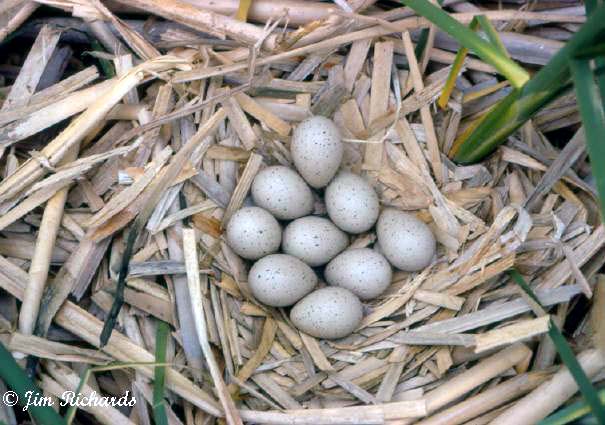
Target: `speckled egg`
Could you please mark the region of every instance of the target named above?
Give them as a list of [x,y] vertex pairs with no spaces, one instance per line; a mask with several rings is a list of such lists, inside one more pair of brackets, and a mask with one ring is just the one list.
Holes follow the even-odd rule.
[[391,266],[384,256],[377,252],[369,248],[361,248],[359,249],[350,249],[343,252],[337,256],[326,266],[324,274],[326,280],[330,285],[345,288],[351,291],[362,300],[368,300],[376,297],[383,293],[390,284],[392,279],[392,271]]
[[328,262],[347,247],[349,240],[348,236],[331,222],[329,219],[315,216],[307,216],[295,220],[288,224],[284,230],[282,246],[283,252],[294,256],[300,259],[310,266],[314,267],[322,265]]
[[413,215],[389,207],[381,213],[377,223],[376,232],[381,251],[393,266],[404,271],[420,271],[431,263],[436,251],[436,242],[433,233],[426,224]]
[[312,193],[310,188],[298,173],[290,168],[283,166],[272,166],[264,169],[257,174],[251,186],[251,193],[255,204],[265,209],[271,213],[277,218],[283,220],[292,220],[309,214],[313,211],[314,201]]
[[365,179],[358,175],[346,171],[342,171],[332,180],[326,189],[325,194],[325,201],[328,214],[331,220],[341,229],[347,232],[355,234],[364,232],[370,229],[375,223],[378,217],[379,211],[379,200],[373,188]]
[[284,307],[292,305],[314,289],[318,280],[313,270],[306,264],[297,258],[286,254],[272,254],[259,259],[250,269],[248,277],[248,283],[255,298],[266,305],[276,307]]
[[353,293],[346,289],[338,287],[325,287],[312,292],[299,301],[292,309],[290,313],[290,319],[295,326],[302,331],[317,338],[330,339],[342,338],[352,333],[359,325],[363,317],[363,308],[361,302]]
[[228,245],[239,255],[244,258],[254,260],[275,252],[278,250],[281,242],[282,230],[277,220],[267,211],[258,207],[246,207],[235,212],[227,224],[226,233],[226,240]]
[[339,130],[330,119],[320,116],[314,116],[301,122],[293,133],[290,149],[295,166],[299,172],[309,185],[315,188],[320,188],[326,186],[334,176],[340,166],[343,155],[343,146]]

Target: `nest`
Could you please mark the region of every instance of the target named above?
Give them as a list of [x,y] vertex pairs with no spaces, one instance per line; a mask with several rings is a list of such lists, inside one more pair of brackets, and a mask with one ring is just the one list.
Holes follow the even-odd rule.
[[[406,8],[384,10],[373,2],[351,1],[352,10],[341,10],[336,4],[292,2],[288,14],[274,3],[270,12],[250,8],[249,23],[229,17],[232,10],[208,10],[177,1],[142,0],[114,3],[40,0],[73,14],[73,19],[41,15],[23,24],[37,6],[27,1],[2,11],[0,40],[15,29],[21,38],[34,37],[28,54],[4,68],[17,71],[0,90],[4,98],[0,111],[0,233],[0,286],[3,290],[2,340],[11,352],[40,359],[34,379],[53,398],[77,389],[83,366],[118,362],[112,370],[94,373],[80,391],[120,396],[129,390],[137,399],[136,408],[82,407],[99,424],[149,423],[155,401],[152,392],[158,369],[166,370],[164,402],[170,424],[214,423],[224,416],[228,423],[364,424],[451,423],[510,419],[522,411],[548,409],[549,393],[540,385],[571,386],[547,336],[550,315],[535,317],[535,306],[505,273],[515,266],[526,278],[551,316],[561,325],[574,313],[568,335],[584,366],[592,364],[594,378],[604,363],[591,347],[588,302],[604,260],[605,229],[600,221],[594,186],[584,178],[590,172],[574,96],[562,97],[538,114],[484,162],[459,166],[447,158],[456,137],[511,89],[483,61],[468,58],[445,110],[435,104],[448,76],[456,47],[451,40]],[[396,272],[387,293],[365,305],[365,318],[353,335],[338,341],[318,340],[293,328],[284,310],[266,308],[255,301],[246,286],[248,264],[233,253],[222,238],[223,225],[246,201],[252,180],[264,165],[291,165],[289,143],[293,127],[310,115],[327,115],[340,127],[345,145],[344,168],[368,177],[379,195],[381,204],[414,213],[431,227],[438,241],[438,258],[421,273]],[[574,4],[555,4],[570,11],[531,10],[533,3],[514,9],[480,11],[495,22],[512,57],[528,67],[543,65],[584,20]],[[82,42],[78,37],[100,41],[107,52],[92,55],[118,75],[102,75],[96,66],[87,67],[64,49]],[[117,297],[124,300],[112,335],[103,347],[99,338]],[[161,321],[170,324],[164,363],[157,367],[156,329]],[[129,5],[167,20],[119,19]],[[466,23],[480,10],[462,1],[453,17]],[[428,40],[420,58],[414,52],[418,30],[429,27]],[[352,247],[370,247],[377,237],[371,232],[353,238]],[[125,256],[131,259],[123,291],[118,289]],[[75,422],[88,423],[90,416],[78,413]]]

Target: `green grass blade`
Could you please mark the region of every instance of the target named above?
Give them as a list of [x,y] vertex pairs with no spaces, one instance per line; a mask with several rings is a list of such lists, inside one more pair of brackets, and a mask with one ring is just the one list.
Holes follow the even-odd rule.
[[[605,424],[605,410],[599,399],[598,395],[590,380],[586,375],[576,358],[572,350],[556,324],[551,319],[548,333],[562,361],[569,371],[577,385],[582,395],[590,407],[592,412],[601,424]],[[542,307],[536,295],[521,275],[516,269],[512,269],[508,273],[513,279],[529,297]]]
[[[603,4],[603,0],[586,0],[585,3],[586,15],[589,16],[595,11],[599,3]],[[598,84],[600,90],[601,100],[605,109],[605,75],[598,75],[596,76]],[[595,61],[597,68],[605,68],[605,57],[598,57]],[[602,49],[600,53],[595,54],[591,57],[604,56],[605,54],[605,44],[601,44],[599,47]]]
[[[540,422],[540,425],[561,425],[568,424],[590,414],[591,411],[585,400],[580,400],[562,409],[546,418]],[[605,389],[599,391],[598,394],[601,404],[605,404]]]
[[[81,375],[80,381],[75,392],[76,394],[80,394],[85,384],[88,380],[91,372],[91,368],[88,364],[84,369]],[[71,404],[66,413],[66,421],[68,425],[70,425],[75,417],[78,408],[78,404]]]
[[[168,425],[168,421],[165,407],[164,394],[166,366],[156,366],[154,369],[153,405],[153,412],[155,425]],[[155,361],[158,363],[165,363],[167,342],[170,328],[167,322],[159,321],[157,326],[156,337]]]
[[[601,43],[599,44],[592,45],[580,50],[573,56],[577,59],[590,59],[605,55],[605,43]],[[598,64],[598,62],[602,62],[602,58],[598,58],[594,61],[597,62],[597,66],[599,68],[603,68],[604,66]]]
[[[423,28],[420,33],[419,37],[417,41],[415,51],[415,55],[417,58],[421,58],[424,52],[428,40],[429,30],[428,28]],[[438,0],[438,4],[441,5],[443,4],[443,0]]]
[[520,89],[515,89],[494,108],[468,137],[457,140],[455,144],[457,148],[453,153],[453,157],[456,162],[467,164],[478,161],[494,150],[519,128],[539,110],[571,87],[569,63],[576,53],[598,41],[605,33],[605,6],[601,5],[595,9],[593,13],[576,33],[534,77]]
[[504,55],[510,59],[510,56],[501,40],[499,35],[497,31],[488,19],[483,15],[477,15],[476,18],[479,24],[487,36],[493,46],[497,48],[503,56]]
[[415,54],[417,58],[421,57],[426,47],[426,45],[428,41],[429,29],[427,28],[423,28],[420,34],[416,43]]
[[[12,391],[14,391],[18,397],[19,403],[27,399],[26,393],[30,392],[34,395],[38,394],[42,395],[43,393],[28,377],[21,367],[17,364],[12,355],[1,342],[0,345],[0,377]],[[60,416],[51,406],[33,406],[29,405],[28,411],[31,415],[38,423],[46,425],[66,425],[65,419]]]
[[591,160],[592,166],[592,172],[594,176],[600,200],[601,217],[605,221],[605,168],[602,163],[605,156],[605,144],[602,139],[605,134],[605,114],[603,108],[603,102],[599,95],[599,91],[596,83],[594,75],[591,69],[589,60],[583,59],[570,61],[579,110],[583,123],[588,154]]
[[559,355],[571,374],[579,388],[582,395],[590,407],[593,414],[601,424],[605,424],[605,409],[600,401],[597,393],[590,380],[586,375],[577,360],[569,345],[555,323],[551,321],[551,326],[549,330],[549,335],[555,346]]
[[447,33],[458,41],[460,45],[470,50],[487,63],[491,65],[501,74],[508,79],[513,87],[522,87],[529,79],[529,74],[520,66],[505,55],[500,52],[498,48],[485,41],[471,30],[454,19],[446,12],[435,6],[426,0],[401,0],[404,4],[439,27],[443,31]]
[[585,5],[586,15],[590,15],[596,8],[598,5],[599,1],[597,0],[585,0]]
[[[102,58],[98,58],[102,71],[106,78],[111,78],[115,77],[115,73],[113,65],[109,60]],[[105,52],[101,44],[95,39],[91,40],[91,45],[94,51]]]

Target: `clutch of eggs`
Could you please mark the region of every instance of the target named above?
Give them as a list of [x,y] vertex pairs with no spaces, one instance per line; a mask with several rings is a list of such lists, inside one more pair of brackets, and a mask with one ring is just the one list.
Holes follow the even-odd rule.
[[[411,272],[422,270],[432,262],[436,249],[435,239],[429,227],[415,216],[392,208],[385,208],[381,213],[378,195],[364,177],[347,171],[339,171],[344,151],[339,130],[332,121],[324,117],[314,116],[300,123],[293,133],[290,149],[295,169],[280,165],[266,167],[257,174],[251,186],[251,197],[256,206],[242,208],[233,215],[227,224],[225,236],[228,244],[237,254],[246,259],[255,261],[249,270],[248,284],[253,295],[260,302],[271,307],[292,307],[290,313],[291,322],[300,330],[318,338],[331,339],[346,337],[357,329],[363,318],[363,306],[360,300],[371,300],[381,295],[390,285],[392,278],[392,267]],[[376,226],[377,249],[366,248],[354,249],[348,248],[351,236],[369,231]],[[328,218],[312,215],[315,202],[314,190],[323,192]],[[317,274],[322,272],[328,286],[317,289],[319,280]]]

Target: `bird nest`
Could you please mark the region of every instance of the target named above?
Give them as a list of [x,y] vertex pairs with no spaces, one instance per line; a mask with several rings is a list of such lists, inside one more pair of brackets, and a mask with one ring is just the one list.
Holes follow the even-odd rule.
[[[366,424],[459,423],[479,417],[482,422],[498,417],[503,421],[516,411],[532,407],[523,396],[541,394],[541,383],[555,381],[563,371],[548,336],[550,317],[536,314],[535,302],[527,298],[506,272],[516,267],[558,325],[568,324],[568,335],[582,362],[603,362],[592,355],[586,297],[590,298],[604,260],[605,229],[600,222],[594,186],[585,177],[589,174],[575,100],[571,95],[558,100],[528,122],[483,162],[467,166],[454,163],[448,157],[457,136],[510,90],[482,60],[467,58],[446,108],[436,107],[454,60],[452,41],[406,8],[384,10],[378,2],[349,1],[361,9],[342,11],[336,4],[293,2],[288,16],[275,4],[271,16],[253,6],[248,18],[256,24],[230,18],[225,11],[195,8],[181,1],[99,2],[43,1],[71,13],[75,17],[53,17],[53,9],[43,9],[3,49],[30,39],[31,50],[5,66],[7,86],[0,88],[0,287],[3,289],[2,341],[15,356],[39,359],[32,372],[45,393],[60,398],[64,391],[76,391],[84,365],[113,365],[91,375],[79,392],[120,396],[129,390],[138,399],[136,407],[82,407],[99,424],[148,423],[159,402],[153,393],[160,371],[165,371],[165,394],[159,393],[170,424],[213,423],[219,416],[229,423]],[[330,117],[342,131],[345,153],[342,168],[365,176],[386,206],[415,214],[431,228],[438,242],[437,255],[429,266],[417,273],[395,271],[387,292],[364,304],[363,322],[352,335],[339,340],[320,340],[300,332],[289,321],[288,310],[259,305],[248,290],[247,263],[224,243],[224,223],[249,200],[250,183],[265,165],[291,165],[290,138],[298,123],[313,114]],[[573,33],[584,17],[555,10],[478,10],[468,3],[452,15],[466,24],[477,12],[500,24],[502,39],[514,58],[529,67],[543,64],[561,44],[564,32]],[[29,1],[2,12],[8,33],[33,11]],[[83,39],[99,41],[106,52],[93,52],[87,59],[103,65],[88,67],[78,56]],[[121,306],[111,337],[101,345],[101,334],[114,306]],[[350,247],[371,247],[377,239],[374,230],[355,236]],[[424,48],[414,53],[420,29],[431,28]],[[137,8],[130,20],[119,20],[128,3]],[[165,339],[155,338],[162,322],[171,327]],[[325,205],[315,205],[315,215],[325,215]],[[139,13],[160,14],[161,22]]]

